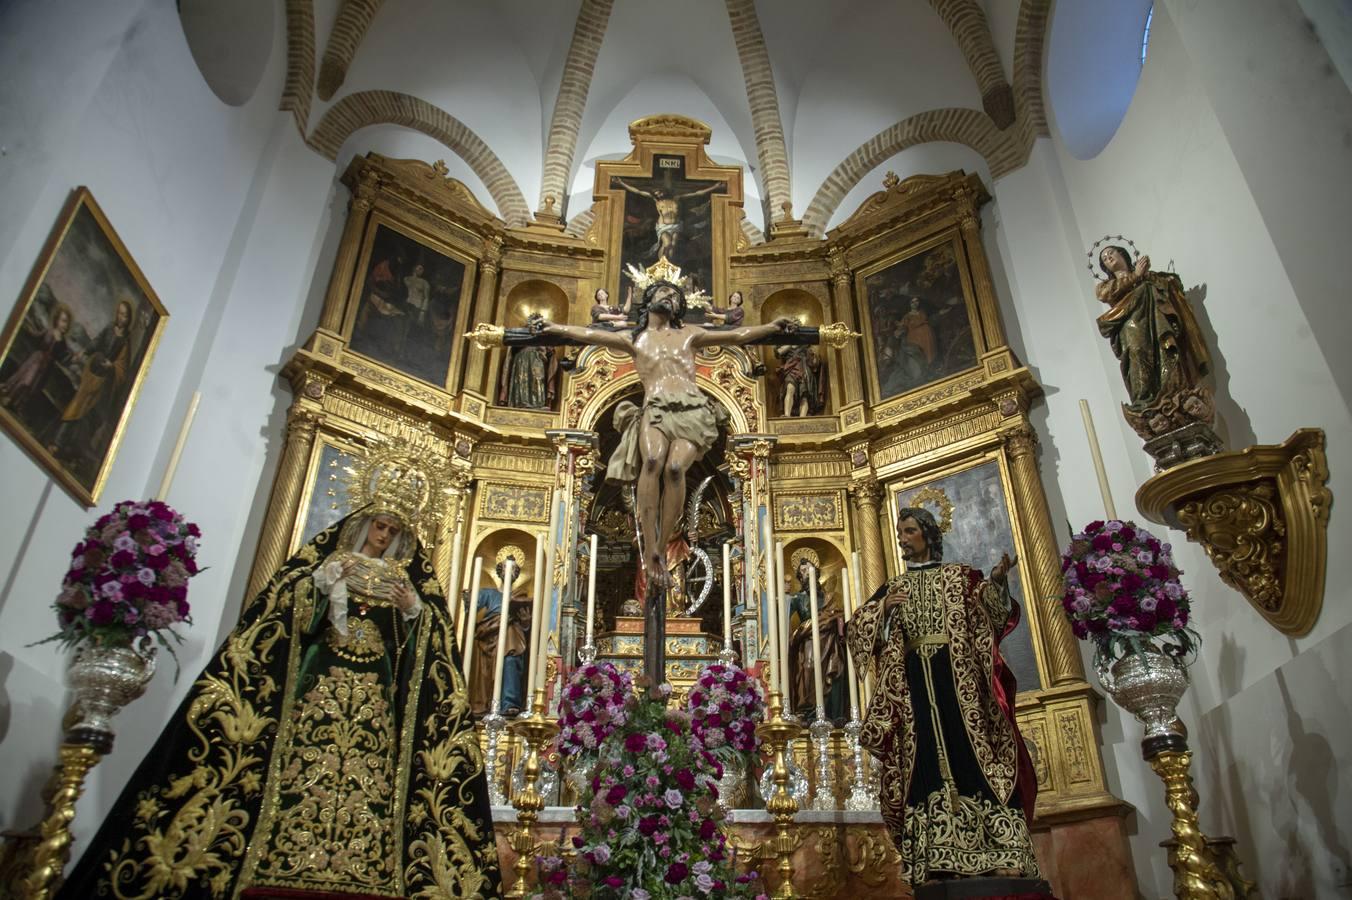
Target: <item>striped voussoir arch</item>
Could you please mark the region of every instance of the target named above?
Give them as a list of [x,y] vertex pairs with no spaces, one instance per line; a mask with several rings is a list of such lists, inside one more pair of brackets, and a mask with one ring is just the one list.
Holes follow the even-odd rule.
[[997,128],[988,115],[978,109],[946,108],[919,113],[894,124],[867,141],[839,163],[818,189],[803,217],[804,224],[816,234],[821,234],[830,218],[846,195],[867,173],[889,158],[913,146],[931,142],[951,142],[963,144],[980,153],[990,166],[993,177],[998,177],[1026,162],[1027,153],[1011,135]]
[[286,0],[287,41],[287,65],[284,84],[279,106],[281,110],[291,112],[301,136],[306,135],[315,81],[315,27],[313,7],[313,0]]
[[791,199],[790,171],[785,139],[772,66],[753,0],[726,0],[731,28],[743,72],[755,137],[762,193],[769,199],[769,208],[777,215]]
[[983,108],[999,128],[1006,128],[1014,123],[1016,115],[1012,89],[1008,83],[997,51],[993,42],[985,12],[976,0],[930,0],[930,4],[949,29],[964,57],[981,93]]
[[499,214],[510,227],[524,226],[530,218],[528,207],[521,190],[501,160],[469,127],[443,110],[419,98],[399,92],[370,90],[344,96],[326,112],[306,141],[309,146],[326,157],[335,160],[341,147],[348,137],[361,128],[381,124],[395,124],[414,129],[441,142],[464,160],[485,185],[498,209]]

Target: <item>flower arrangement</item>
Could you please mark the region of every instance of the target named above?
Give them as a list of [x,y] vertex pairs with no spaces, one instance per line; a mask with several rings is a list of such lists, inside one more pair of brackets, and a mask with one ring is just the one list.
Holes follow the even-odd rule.
[[201,530],[164,503],[123,501],[97,520],[73,550],[71,564],[54,605],[58,614],[59,632],[49,638],[71,647],[89,641],[102,646],[128,646],[136,639],[152,636],[173,654],[165,633],[181,641],[171,627],[181,622],[191,623],[187,592],[188,580],[199,572],[195,559]]
[[687,710],[690,716],[692,731],[703,747],[721,761],[726,762],[730,755],[739,753],[748,757],[759,749],[760,741],[756,733],[756,724],[764,720],[765,696],[760,683],[735,664],[714,663],[703,668],[687,696]]
[[627,719],[602,742],[590,785],[592,797],[577,808],[582,832],[572,840],[576,853],[571,871],[560,855],[539,858],[541,892],[533,895],[540,900],[558,900],[565,897],[588,897],[594,900],[681,900],[766,897],[754,872],[736,876],[719,823],[721,817],[716,783],[722,774],[722,767],[696,736],[689,713],[666,707],[667,686],[653,697],[630,697]]
[[608,662],[584,664],[573,672],[560,698],[559,717],[560,731],[555,743],[555,750],[563,758],[582,757],[574,763],[592,761],[602,744],[613,731],[626,723],[629,714],[628,703],[633,694],[632,676]]
[[1178,576],[1182,574],[1173,561],[1171,544],[1163,543],[1131,521],[1091,521],[1082,532],[1074,535],[1062,559],[1065,588],[1062,604],[1076,637],[1095,641],[1097,658],[1102,661],[1120,658],[1128,652],[1143,652],[1143,648],[1161,638],[1166,653],[1181,657],[1197,648],[1197,634],[1189,627],[1190,599]]

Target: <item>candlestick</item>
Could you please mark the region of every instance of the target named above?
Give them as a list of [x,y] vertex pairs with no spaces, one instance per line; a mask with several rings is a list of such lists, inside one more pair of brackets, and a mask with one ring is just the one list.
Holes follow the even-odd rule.
[[[858,550],[852,552],[851,561],[851,573],[856,601],[856,608],[863,605],[869,595],[865,594],[862,588],[862,573],[861,554]],[[871,662],[866,663],[862,684],[862,693],[860,697],[861,708],[866,708],[871,701],[872,691],[872,681]]]
[[779,631],[778,636],[779,663],[781,676],[780,686],[787,717],[792,718],[793,700],[791,689],[791,678],[789,670],[789,633],[790,615],[787,606],[786,583],[786,572],[784,564],[784,544],[780,540],[776,545],[777,593],[777,610]]
[[538,624],[538,635],[533,636],[537,645],[538,658],[537,673],[538,681],[531,689],[544,688],[547,680],[547,665],[548,639],[552,616],[555,558],[557,545],[560,513],[558,496],[556,491],[550,495],[552,503],[549,532],[546,544],[543,577],[543,595],[542,619]]
[[466,640],[463,660],[464,670],[463,674],[466,691],[468,691],[471,678],[473,653],[475,645],[474,632],[477,616],[477,597],[481,584],[483,559],[477,555],[472,568],[471,585],[468,611],[466,617]]
[[732,607],[731,598],[732,588],[730,546],[729,542],[724,542],[722,547],[723,579],[724,643],[726,649],[730,649],[732,644]]
[[188,434],[196,414],[201,397],[200,391],[194,391],[189,406],[181,426],[169,461],[154,499],[161,501],[165,500],[181,457]]
[[531,636],[529,642],[528,676],[526,686],[527,693],[533,691],[537,680],[539,658],[535,639],[542,624],[541,611],[543,600],[544,539],[537,536],[532,593]]
[[586,642],[587,646],[593,646],[595,598],[598,552],[598,535],[594,533],[590,537],[590,552],[586,622]]
[[1094,465],[1105,511],[1109,519],[1116,519],[1117,515],[1098,441],[1090,407],[1086,399],[1081,399],[1079,403],[1083,422],[1090,448],[1092,460]]
[[824,684],[819,627],[820,622],[819,617],[817,575],[817,568],[813,565],[810,569],[809,593],[811,626],[811,638],[814,668],[814,695],[819,719],[824,716],[825,705]]
[[509,556],[504,562],[504,567],[499,616],[497,644],[494,665],[494,683],[491,706],[491,713],[501,713],[501,697],[505,660],[505,649],[510,611],[511,592],[515,573],[515,561]]
[[463,523],[458,523],[454,536],[451,552],[451,569],[448,587],[450,594],[448,601],[448,618],[451,629],[454,634],[458,634],[460,597],[454,591],[459,581],[461,566],[461,552],[463,544]]
[[[778,691],[782,674],[780,670],[780,658],[778,650],[779,629],[778,624],[778,605],[775,601],[776,593],[774,588],[776,567],[773,546],[767,542],[765,552],[767,563],[766,583],[767,587],[765,601],[766,621],[765,626],[767,634],[766,649],[770,666],[767,687],[769,691]],[[769,535],[768,527],[765,534]]]
[[[858,720],[860,707],[856,669],[853,656],[847,649],[845,654],[847,662],[847,676],[851,714],[851,720]],[[850,587],[850,577],[847,569],[841,572],[842,608],[846,618],[847,626],[854,613],[853,596]]]

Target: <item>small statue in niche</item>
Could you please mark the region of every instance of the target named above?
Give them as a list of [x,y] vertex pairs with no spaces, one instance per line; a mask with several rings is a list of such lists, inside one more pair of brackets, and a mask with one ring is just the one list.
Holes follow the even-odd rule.
[[633,296],[633,289],[630,285],[623,308],[610,305],[608,291],[604,288],[597,289],[594,295],[594,301],[590,310],[591,326],[614,329],[624,327],[628,322]]
[[743,323],[745,315],[743,295],[741,291],[734,291],[729,298],[727,307],[709,306],[706,311],[706,319],[716,325],[722,325],[730,327],[740,327]]
[[1216,418],[1212,391],[1201,381],[1210,368],[1209,355],[1179,276],[1170,272],[1150,271],[1150,257],[1141,254],[1134,263],[1126,247],[1109,243],[1098,252],[1098,264],[1105,277],[1096,287],[1096,297],[1110,308],[1096,319],[1102,336],[1108,339],[1119,364],[1129,399],[1123,406],[1124,418],[1146,442],[1146,448],[1162,467],[1221,450],[1220,442],[1210,428]]
[[827,371],[825,362],[816,346],[782,345],[775,348],[775,356],[781,361],[778,372],[783,417],[802,417],[821,414],[825,412],[827,396]]
[[504,367],[499,387],[498,404],[515,408],[545,410],[553,408],[556,397],[559,375],[558,358],[554,347],[542,346],[526,346],[513,349]]

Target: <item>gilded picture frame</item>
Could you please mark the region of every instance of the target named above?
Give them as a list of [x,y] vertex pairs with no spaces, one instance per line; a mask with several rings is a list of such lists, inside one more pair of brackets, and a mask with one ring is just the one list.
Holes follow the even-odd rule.
[[341,519],[352,511],[346,485],[345,470],[356,462],[361,449],[358,444],[321,428],[312,443],[304,481],[296,508],[296,515],[289,543],[288,556],[298,551],[302,545],[323,530]]
[[[968,455],[925,467],[923,475],[888,482],[888,516],[893,536],[896,532],[900,507],[916,504],[931,511],[943,529],[946,505],[951,523],[944,536],[944,561],[967,564],[987,575],[1005,552],[1020,560],[1028,558],[1026,532],[1015,503],[1007,461],[1002,450],[997,449]],[[1021,622],[1006,639],[1002,650],[1018,681],[1020,691],[1037,690],[1049,683],[1044,658],[1043,626],[1039,604],[1026,594],[1028,581],[1017,566],[1010,572],[1009,589],[1021,608]],[[903,565],[895,538],[888,542],[898,572]]]
[[76,187],[64,206],[0,337],[0,426],[85,508],[97,505],[169,314],[87,187]]
[[864,346],[872,349],[866,369],[874,405],[883,405],[980,367],[980,358],[986,351],[981,315],[969,261],[960,230],[955,225],[862,268],[856,277],[856,291],[861,303]]
[[[364,232],[357,267],[351,280],[342,333],[348,352],[384,368],[400,378],[430,385],[454,394],[466,341],[461,338],[472,309],[477,259],[452,245],[380,210],[371,213]],[[422,284],[416,293],[410,279],[420,280]],[[420,309],[414,293],[421,295]]]

